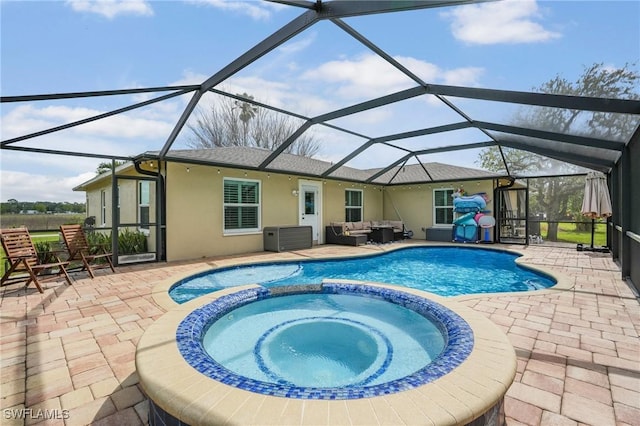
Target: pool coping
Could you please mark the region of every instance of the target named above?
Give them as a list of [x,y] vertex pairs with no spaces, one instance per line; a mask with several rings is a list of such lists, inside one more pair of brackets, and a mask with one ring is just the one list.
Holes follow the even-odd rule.
[[[426,242],[415,242],[410,245],[404,244],[381,245],[377,247],[382,250],[376,253],[350,254],[343,256],[334,256],[317,258],[301,257],[297,259],[290,258],[279,260],[257,261],[253,259],[246,259],[238,258],[226,259],[224,266],[215,266],[211,265],[195,267],[192,271],[159,282],[152,290],[151,294],[154,301],[165,310],[170,310],[179,305],[169,296],[169,290],[178,282],[198,274],[218,269],[232,267],[246,264],[250,265],[284,263],[295,261],[324,260],[331,260],[374,256],[383,254],[387,252],[404,249],[411,247],[459,247],[472,249],[501,251],[519,255],[515,262],[536,272],[552,277],[557,282],[554,286],[544,289],[527,291],[526,293],[538,295],[551,294],[572,289],[574,284],[569,276],[556,270],[552,270],[541,265],[528,263],[527,251],[512,248],[506,248],[494,245],[484,245],[457,243],[437,244]],[[446,297],[447,299],[460,301],[495,296],[521,295],[526,292],[515,292],[479,293]]]
[[[380,419],[400,417],[405,424],[466,424],[481,416],[501,400],[515,378],[516,370],[516,354],[506,335],[486,317],[453,300],[415,289],[376,283],[367,283],[367,285],[391,289],[429,299],[453,311],[465,320],[474,331],[474,347],[466,360],[448,374],[422,386],[397,393],[361,399],[341,400],[319,400],[291,399],[260,394],[225,385],[201,374],[186,362],[179,351],[176,339],[176,328],[192,311],[222,296],[260,286],[248,285],[221,290],[173,307],[148,328],[139,341],[136,352],[136,366],[142,387],[149,398],[166,412],[186,423],[193,425],[222,424],[287,424],[291,423],[307,425],[334,424],[371,424]],[[349,280],[332,280],[357,285],[361,283]]]

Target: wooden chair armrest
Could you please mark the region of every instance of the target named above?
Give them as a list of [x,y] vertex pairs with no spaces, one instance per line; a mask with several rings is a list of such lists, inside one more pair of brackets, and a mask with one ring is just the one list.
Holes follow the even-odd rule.
[[18,262],[23,260],[24,259],[28,259],[34,256],[26,254],[22,255],[18,254],[19,255],[13,255],[12,257],[13,259],[17,259]]
[[69,262],[65,261],[59,261],[61,262],[56,262],[43,264],[39,264],[31,268],[35,271],[41,271],[47,269],[58,267],[64,267],[66,268],[69,264]]

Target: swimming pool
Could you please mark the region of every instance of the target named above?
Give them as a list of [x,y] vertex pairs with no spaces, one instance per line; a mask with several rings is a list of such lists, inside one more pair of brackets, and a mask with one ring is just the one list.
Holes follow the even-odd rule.
[[381,254],[354,258],[256,264],[222,268],[197,274],[177,282],[169,290],[170,297],[177,303],[182,303],[211,292],[230,287],[248,284],[259,284],[268,288],[291,285],[308,284],[318,284],[327,279],[345,279],[395,284],[426,291],[443,296],[454,296],[468,294],[527,291],[547,288],[556,284],[555,280],[546,274],[518,265],[515,261],[520,255],[500,250],[458,247],[408,247]]

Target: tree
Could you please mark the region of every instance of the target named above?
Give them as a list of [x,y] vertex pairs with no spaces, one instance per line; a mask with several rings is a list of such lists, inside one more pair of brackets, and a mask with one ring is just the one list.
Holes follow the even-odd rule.
[[[243,130],[242,134],[242,138],[243,146],[247,146],[249,142],[249,123],[256,115],[259,109],[249,102],[242,102],[238,100],[235,100],[234,103],[236,110],[240,109],[239,118],[242,123]],[[253,96],[249,95],[245,92],[241,96],[249,100],[254,100]]]
[[[189,123],[188,127],[192,133],[192,138],[186,142],[188,146],[195,149],[234,146],[248,146],[274,150],[298,129],[299,125],[293,117],[264,108],[256,106],[250,102],[254,98],[246,93],[239,95],[249,101],[234,100],[227,97],[220,97],[218,102],[212,103],[208,109],[199,108],[195,114],[195,122]],[[311,156],[318,152],[319,144],[312,135],[305,133],[286,149],[285,152],[305,156]]]
[[[107,172],[111,172],[112,170],[112,162],[101,162],[97,167],[96,172],[98,175]],[[115,166],[116,168],[121,165],[125,163],[124,161],[115,160]]]
[[[529,107],[518,110],[512,121],[515,125],[530,128],[539,128],[553,132],[580,135],[612,140],[625,140],[635,129],[636,124],[632,117],[621,114],[602,112],[593,112],[545,107]],[[543,93],[626,99],[639,99],[638,86],[640,75],[628,64],[618,69],[607,68],[601,62],[586,68],[576,82],[571,82],[559,75],[533,90]],[[582,193],[585,178],[574,176],[547,178],[542,177],[529,180],[530,203],[531,211],[545,213],[549,222],[548,239],[557,240],[557,220],[565,220],[569,215],[575,219],[581,209]],[[503,152],[511,174],[518,176],[529,175],[541,176],[548,175],[569,175],[578,172],[577,166],[546,158],[532,153],[513,149],[503,148]],[[495,171],[504,170],[502,158],[496,146],[480,152],[479,163],[486,169]]]

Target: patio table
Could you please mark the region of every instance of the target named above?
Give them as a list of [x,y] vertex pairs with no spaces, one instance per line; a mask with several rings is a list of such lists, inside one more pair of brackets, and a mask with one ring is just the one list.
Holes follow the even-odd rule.
[[379,226],[371,228],[370,239],[377,243],[385,243],[390,242],[394,240],[394,232],[392,227]]

